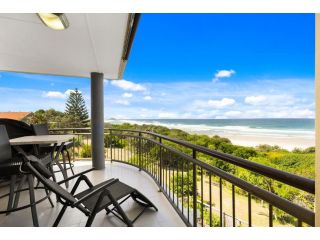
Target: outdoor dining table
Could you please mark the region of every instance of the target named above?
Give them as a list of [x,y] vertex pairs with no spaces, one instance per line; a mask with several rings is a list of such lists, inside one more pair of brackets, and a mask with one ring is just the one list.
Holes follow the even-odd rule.
[[[26,136],[10,139],[10,144],[17,152],[21,153],[26,154],[21,146],[26,145],[33,145],[36,152],[37,152],[37,145],[52,145],[52,150],[50,154],[52,163],[56,164],[60,170],[62,174],[64,179],[68,178],[66,170],[62,166],[59,161],[60,152],[61,153],[66,142],[67,142],[75,136],[73,135],[38,135],[34,136]],[[36,210],[36,207],[34,203],[35,201],[34,193],[31,193],[30,200],[32,211],[33,222],[34,226],[39,226]],[[69,183],[66,183],[67,188]],[[53,176],[55,181],[54,174]]]

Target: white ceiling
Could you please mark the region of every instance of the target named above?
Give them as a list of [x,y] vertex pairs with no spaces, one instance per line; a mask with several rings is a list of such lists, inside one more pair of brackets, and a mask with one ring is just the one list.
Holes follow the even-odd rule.
[[45,26],[41,21],[36,14],[0,14],[0,71],[9,71],[48,74],[69,76],[90,77],[90,72],[103,72],[106,79],[118,79],[121,75],[123,70],[121,64],[122,60],[122,56],[126,34],[129,14],[84,14],[66,14],[70,25],[68,29],[60,31],[53,30]]

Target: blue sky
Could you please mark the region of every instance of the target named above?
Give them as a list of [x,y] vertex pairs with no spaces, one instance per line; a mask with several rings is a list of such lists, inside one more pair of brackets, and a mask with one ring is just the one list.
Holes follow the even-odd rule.
[[[143,14],[139,26],[123,79],[119,81],[105,81],[105,118],[235,118],[314,117],[314,14]],[[4,100],[0,105],[0,111],[32,111],[42,108],[55,108],[63,111],[65,100],[70,90],[78,87],[84,95],[89,109],[90,98],[89,79],[10,73],[0,72],[0,94]]]

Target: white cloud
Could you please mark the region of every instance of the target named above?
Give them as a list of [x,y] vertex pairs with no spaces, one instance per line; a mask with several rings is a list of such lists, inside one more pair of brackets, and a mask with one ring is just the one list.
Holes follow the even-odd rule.
[[257,95],[259,96],[249,96],[245,97],[245,103],[247,103],[253,105],[260,105],[266,102],[267,98],[266,97],[262,95]]
[[113,80],[112,82],[111,80],[111,85],[118,87],[125,90],[132,91],[146,91],[146,89],[143,85],[134,83],[130,81],[124,80]]
[[177,116],[177,114],[172,112],[159,112],[158,115],[159,118],[176,118]]
[[[71,92],[75,92],[73,91],[75,90],[69,89],[64,92],[56,91],[46,91],[48,92],[44,91],[42,94],[42,97],[49,98],[53,98],[64,99],[69,96]],[[80,93],[82,92],[80,91],[79,91]]]
[[298,99],[295,97],[291,95],[287,94],[277,94],[279,95],[273,94],[275,95],[269,95],[267,96],[263,95],[249,96],[245,97],[245,103],[255,106],[260,106],[262,105],[267,106],[265,105],[272,106],[289,106],[294,105],[296,104]]
[[235,102],[235,100],[230,98],[224,98],[220,100],[208,100],[208,104],[210,107],[221,108],[233,105]]
[[234,70],[230,69],[231,70],[219,70],[215,73],[213,81],[215,82],[219,80],[221,78],[229,78],[236,73]]
[[58,91],[49,91],[47,92],[43,92],[42,96],[44,97],[51,98],[59,98],[63,99],[67,96],[64,95],[66,94]]
[[194,107],[197,108],[222,108],[230,106],[236,103],[236,101],[234,99],[230,98],[223,98],[220,100],[210,100],[206,101],[196,100],[194,103]]
[[127,106],[131,104],[130,103],[128,100],[124,100],[121,99],[117,100],[114,102],[121,105],[123,105]]
[[229,111],[225,113],[224,116],[227,117],[237,117],[241,116],[242,112],[238,111]]
[[122,97],[126,98],[130,98],[134,95],[131,93],[124,93],[123,92]]
[[144,98],[142,99],[149,101],[147,100],[152,100],[152,97],[150,96],[144,96]]

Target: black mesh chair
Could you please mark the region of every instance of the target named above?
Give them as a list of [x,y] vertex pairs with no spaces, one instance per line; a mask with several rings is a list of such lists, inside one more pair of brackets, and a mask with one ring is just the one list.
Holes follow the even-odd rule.
[[[26,173],[22,170],[23,158],[20,154],[13,155],[5,125],[0,125],[0,177],[2,180],[9,181],[9,192],[0,196],[0,200],[1,199],[8,197],[7,209],[3,211],[0,211],[0,214],[4,214],[8,215],[12,212],[20,210],[31,207],[32,216],[34,225],[38,227],[38,222],[36,208],[36,204],[48,198],[52,207],[54,206],[50,198],[50,194],[48,190],[42,187],[34,188],[33,179],[33,175]],[[30,204],[22,206],[18,206],[20,194],[23,191],[29,191],[30,200]],[[35,189],[44,189],[46,192],[46,196],[38,201],[35,199],[34,192]],[[47,159],[38,160],[45,166],[48,161]],[[27,188],[23,188],[25,183],[29,184]],[[16,189],[15,189],[17,181],[19,182]]]
[[[148,208],[152,208],[157,211],[156,206],[137,190],[123,183],[117,179],[110,179],[94,186],[85,174],[94,169],[90,169],[81,173],[77,174],[57,183],[51,180],[52,174],[35,156],[26,156],[24,161],[27,167],[45,187],[56,194],[59,202],[64,205],[63,206],[58,216],[53,225],[57,227],[68,206],[69,207],[76,208],[85,214],[88,218],[86,225],[87,227],[91,226],[96,214],[102,210],[106,210],[106,214],[112,213],[128,226],[133,226],[133,224],[143,213]],[[129,219],[123,210],[120,205],[131,197],[136,202],[143,207],[139,214],[132,220]],[[59,185],[74,178],[77,178],[76,182],[70,193]],[[85,182],[88,188],[80,193],[76,193],[77,188],[81,182]]]
[[[73,142],[66,142],[63,147],[62,151],[61,151],[63,163],[64,170],[66,171],[70,169],[73,175],[74,175],[73,167],[74,167],[73,163],[71,162],[71,158],[68,150],[72,148],[73,146]],[[31,126],[35,135],[49,135],[49,129],[47,124],[35,124]],[[39,150],[40,155],[44,155],[52,152],[53,148],[53,146],[48,144],[49,145],[39,145],[38,152]],[[58,149],[59,149],[60,146],[59,145],[55,147]],[[67,156],[68,163],[66,162],[66,158]]]
[[[32,127],[26,123],[21,121],[11,119],[1,118],[0,119],[0,125],[4,125],[6,129],[9,139],[11,139],[26,136],[30,136],[34,135],[34,133]],[[22,146],[22,149],[27,153],[34,153],[34,148],[31,146]],[[14,151],[12,154],[16,154]]]

